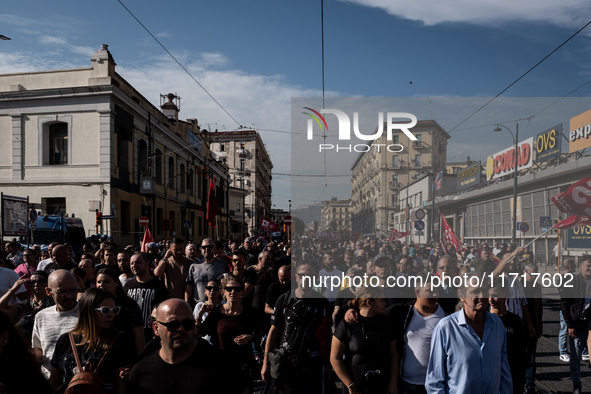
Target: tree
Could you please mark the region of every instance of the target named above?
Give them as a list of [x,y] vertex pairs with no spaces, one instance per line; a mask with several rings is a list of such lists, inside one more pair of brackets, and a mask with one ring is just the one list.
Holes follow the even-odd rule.
[[295,222],[295,233],[299,235],[303,235],[305,230],[305,225],[304,221],[297,217],[293,216],[293,218]]

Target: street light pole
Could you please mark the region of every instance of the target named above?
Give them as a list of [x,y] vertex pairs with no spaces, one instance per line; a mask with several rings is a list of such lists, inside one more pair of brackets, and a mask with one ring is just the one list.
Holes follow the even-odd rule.
[[516,132],[514,137],[511,130],[503,125],[499,125],[492,131],[496,132],[500,132],[501,130],[499,126],[501,126],[508,130],[514,138],[515,147],[514,154],[515,158],[514,163],[514,179],[513,194],[513,198],[512,227],[512,243],[516,244],[516,235],[517,227],[516,229],[517,219],[517,189],[518,179],[517,181],[518,173],[518,159],[519,155],[518,142],[518,124],[516,124]]

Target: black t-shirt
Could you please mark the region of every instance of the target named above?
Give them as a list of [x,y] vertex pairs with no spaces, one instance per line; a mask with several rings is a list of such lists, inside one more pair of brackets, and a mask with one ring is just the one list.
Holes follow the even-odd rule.
[[506,348],[508,361],[513,381],[513,388],[522,388],[525,383],[525,354],[526,332],[521,318],[515,314],[509,312],[500,317],[506,329],[507,339]]
[[250,271],[254,274],[255,280],[255,289],[251,292],[252,296],[252,306],[259,311],[264,312],[265,301],[268,288],[270,285],[278,280],[277,273],[275,269],[271,268],[266,271],[257,272],[253,267],[249,267],[246,271]]
[[244,364],[249,363],[252,359],[252,342],[245,345],[239,345],[234,342],[235,337],[245,334],[254,335],[258,330],[258,313],[251,306],[243,304],[243,310],[238,316],[229,316],[221,312],[222,306],[214,308],[208,315],[200,328],[201,335],[211,335],[211,343],[216,346],[224,350],[229,354],[236,358],[239,363]]
[[278,281],[271,284],[267,291],[265,303],[274,308],[277,301],[280,296],[290,290],[291,288],[290,284],[284,286]]
[[332,325],[331,306],[327,299],[317,294],[315,298],[310,297],[301,299],[297,298],[292,298],[293,291],[291,290],[279,297],[270,323],[283,331],[279,337],[276,345],[283,347],[287,346],[292,349],[295,353],[302,354],[308,354],[312,357],[317,355],[327,357],[329,349],[330,329]]
[[153,330],[149,324],[152,310],[154,306],[169,298],[169,294],[163,282],[157,278],[153,278],[147,282],[143,283],[138,282],[136,277],[125,284],[124,289],[128,297],[135,301],[138,305],[141,311],[144,324],[144,330],[146,343],[154,337]]
[[335,309],[336,311],[338,306],[338,311],[335,317],[334,326],[337,327],[344,317],[347,311],[350,309],[348,303],[350,300],[356,298],[349,287],[344,289],[340,290],[335,301]]
[[212,346],[205,340],[199,338],[196,348],[188,358],[179,364],[169,364],[162,360],[157,350],[134,366],[130,374],[128,390],[132,394],[184,394],[207,393],[222,393],[226,394],[243,393],[247,386],[240,368],[237,362],[233,357],[229,357],[225,352]]
[[[112,347],[99,372],[106,384],[107,392],[115,392],[114,384],[118,375],[118,368],[130,365],[134,360],[136,354],[131,338],[124,333],[121,333]],[[51,362],[52,366],[60,371],[64,384],[69,383],[72,378],[78,371],[75,359],[67,332],[58,339]],[[82,367],[89,361],[96,369],[104,352],[103,350],[89,351],[87,344],[76,346]],[[107,340],[109,344],[117,331],[113,329]],[[77,343],[81,342],[81,337],[74,335],[74,342]]]
[[136,301],[126,296],[116,298],[116,304],[121,307],[121,311],[114,319],[113,328],[117,330],[122,331],[131,336],[132,334],[131,329],[137,327],[144,327],[144,321],[141,310]]
[[44,269],[45,272],[49,275],[53,272],[59,269],[65,269],[69,271],[74,268],[78,267],[76,264],[71,261],[60,267],[57,263],[53,262],[47,265]]

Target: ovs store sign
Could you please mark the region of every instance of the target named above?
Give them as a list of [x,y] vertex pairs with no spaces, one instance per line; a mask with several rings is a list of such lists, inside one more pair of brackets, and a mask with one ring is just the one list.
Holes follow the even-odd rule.
[[[487,174],[487,180],[492,180],[514,172],[515,170],[515,149],[514,146],[496,153],[488,157],[486,170]],[[533,163],[533,137],[527,139],[518,144],[518,170],[526,169],[531,167]]]
[[567,235],[567,247],[570,249],[583,249],[588,250],[591,244],[591,226],[587,225],[568,230]]
[[551,159],[560,155],[561,154],[562,128],[562,124],[559,124],[538,134],[535,141],[536,158],[536,162],[539,162]]

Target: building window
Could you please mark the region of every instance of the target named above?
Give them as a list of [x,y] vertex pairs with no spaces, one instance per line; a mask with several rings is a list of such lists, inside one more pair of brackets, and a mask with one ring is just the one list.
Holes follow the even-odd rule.
[[42,198],[42,204],[46,204],[46,213],[50,215],[59,215],[59,213],[66,213],[66,198]]
[[67,164],[68,156],[68,141],[67,124],[62,122],[54,123],[49,126],[49,165],[63,165]]
[[422,134],[415,134],[416,139],[417,137],[417,142],[422,142]]
[[238,201],[236,204],[236,212],[240,212],[241,206],[241,205]]
[[220,152],[224,152],[225,150],[225,145],[224,143],[220,143]]
[[175,163],[173,158],[169,156],[168,180],[169,186],[172,189],[176,188],[175,187],[175,182],[171,180],[174,178],[175,174]]
[[391,197],[392,205],[397,206],[398,204],[398,195],[394,194],[393,193]]
[[156,183],[160,184],[164,183],[162,181],[162,153],[158,148],[155,152],[155,175]]
[[148,175],[148,156],[147,145],[144,140],[140,140],[138,144],[138,176],[140,177]]
[[397,135],[393,136],[393,143],[399,143],[399,137],[400,136]]
[[392,182],[398,182],[399,176],[398,174],[394,174],[390,177],[392,177]]
[[393,157],[392,155],[392,162],[394,167],[399,167],[400,165],[400,160],[398,155],[394,155]]
[[192,196],[194,195],[194,185],[193,187],[194,179],[194,173],[192,168],[191,170],[187,175],[186,173],[187,181],[187,186],[189,194]]
[[415,157],[414,161],[414,165],[417,167],[420,167],[421,165],[421,156],[420,154],[416,154]]
[[239,170],[241,171],[245,171],[246,168],[245,159],[240,159],[240,161],[239,166],[240,164]]
[[128,141],[130,140],[128,130],[120,126],[117,130],[117,162],[120,172],[128,173],[129,171],[128,157],[129,157]]
[[178,176],[180,176],[180,193],[185,193],[185,178],[184,173],[186,172],[185,170],[185,166],[186,165],[182,164],[180,166],[180,174],[183,174]]

